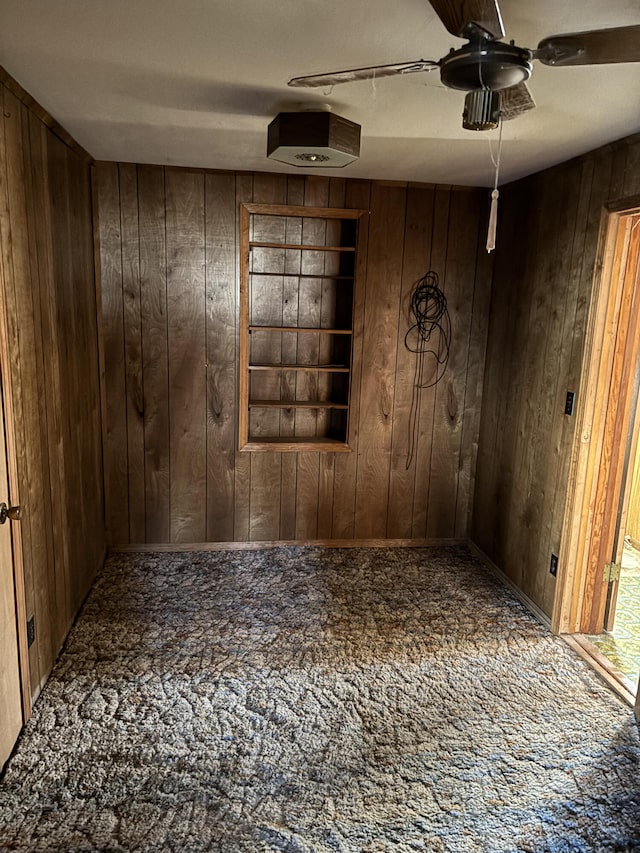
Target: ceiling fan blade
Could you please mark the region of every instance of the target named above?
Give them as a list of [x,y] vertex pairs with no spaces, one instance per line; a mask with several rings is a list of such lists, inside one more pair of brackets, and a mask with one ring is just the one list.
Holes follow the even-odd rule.
[[421,59],[417,61],[360,68],[292,78],[287,85],[294,87],[325,87],[360,80],[375,79],[386,77],[434,70],[439,67],[439,62]]
[[445,27],[451,34],[463,38],[469,37],[479,28],[496,40],[503,37],[505,33],[497,0],[429,0]]
[[525,82],[509,87],[500,91],[501,100],[500,104],[500,112],[502,120],[511,120],[536,107],[536,104]]
[[567,66],[635,62],[640,62],[640,24],[631,26],[555,35],[543,39],[532,56],[544,64],[554,66]]

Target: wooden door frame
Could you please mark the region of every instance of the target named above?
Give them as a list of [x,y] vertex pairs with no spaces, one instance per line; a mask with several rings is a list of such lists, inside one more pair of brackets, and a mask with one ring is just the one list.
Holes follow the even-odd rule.
[[[0,406],[3,406],[6,438],[7,468],[9,488],[9,495],[1,498],[12,504],[21,504],[20,495],[16,446],[12,373],[17,369],[11,357],[6,309],[6,284],[3,265],[0,261]],[[11,523],[14,584],[16,607],[19,670],[21,693],[23,724],[30,718],[32,709],[27,630],[27,616],[22,538],[15,524]]]
[[603,564],[610,560],[628,442],[636,364],[640,353],[640,287],[636,287],[637,269],[632,275],[626,264],[640,236],[640,195],[606,204],[602,216],[591,300],[585,340],[576,422],[559,558],[560,568],[552,618],[552,630],[556,633],[599,633],[602,629],[608,584],[603,579]]

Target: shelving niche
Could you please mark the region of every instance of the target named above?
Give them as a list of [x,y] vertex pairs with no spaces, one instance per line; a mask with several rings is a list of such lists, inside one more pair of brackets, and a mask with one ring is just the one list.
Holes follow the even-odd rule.
[[353,364],[354,309],[358,274],[358,226],[364,210],[274,205],[241,204],[239,448],[246,451],[350,451],[350,401]]

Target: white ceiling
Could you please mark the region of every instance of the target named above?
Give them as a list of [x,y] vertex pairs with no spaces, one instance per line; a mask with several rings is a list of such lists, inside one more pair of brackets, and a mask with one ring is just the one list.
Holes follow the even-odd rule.
[[[490,186],[493,179],[488,137],[497,142],[497,133],[472,133],[460,127],[464,93],[443,88],[436,72],[344,84],[328,92],[287,88],[286,81],[293,76],[418,59],[436,59],[464,43],[447,32],[426,0],[142,0],[0,0],[0,64],[97,159],[297,173],[297,169],[266,159],[266,131],[269,121],[282,109],[295,108],[302,102],[330,103],[334,111],[362,125],[361,158],[342,170],[317,170],[320,174]],[[504,125],[501,184],[640,130],[640,64],[555,68],[536,63],[529,86],[538,108]],[[507,38],[532,49],[545,35],[640,23],[639,0],[500,0]]]

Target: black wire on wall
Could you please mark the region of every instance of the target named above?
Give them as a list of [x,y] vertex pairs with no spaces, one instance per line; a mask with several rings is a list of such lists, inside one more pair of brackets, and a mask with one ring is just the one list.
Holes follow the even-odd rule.
[[414,375],[412,403],[409,420],[409,436],[406,468],[409,468],[413,459],[417,440],[418,418],[422,390],[432,387],[437,384],[444,375],[449,357],[451,338],[451,324],[445,295],[439,287],[439,276],[433,271],[429,271],[415,283],[411,296],[409,310],[409,321],[413,321],[406,333],[404,342],[407,349],[417,355]]

